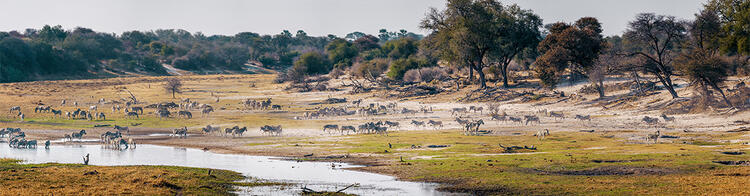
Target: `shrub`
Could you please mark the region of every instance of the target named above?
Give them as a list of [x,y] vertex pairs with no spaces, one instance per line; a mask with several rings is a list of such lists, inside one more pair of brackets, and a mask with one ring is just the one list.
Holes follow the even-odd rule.
[[425,67],[427,68],[413,69],[406,72],[403,78],[404,81],[409,82],[431,82],[435,80],[440,80],[444,79],[447,75],[447,74],[442,68],[438,67]]
[[352,75],[360,77],[364,77],[367,75],[371,74],[374,76],[378,76],[384,73],[388,68],[388,60],[384,59],[374,59],[372,60],[366,61],[355,64],[351,69]]
[[429,66],[429,64],[426,59],[409,57],[411,58],[402,59],[398,59],[391,62],[390,69],[388,73],[387,74],[391,79],[398,80],[402,80],[404,76],[404,75],[408,70],[415,69],[421,67],[425,67]]

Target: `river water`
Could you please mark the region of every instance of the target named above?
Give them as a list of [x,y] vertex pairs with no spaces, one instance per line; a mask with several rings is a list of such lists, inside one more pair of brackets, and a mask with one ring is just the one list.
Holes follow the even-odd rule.
[[27,163],[46,163],[50,162],[65,163],[82,163],[82,157],[90,153],[90,164],[105,166],[128,165],[164,165],[221,169],[236,171],[250,177],[273,181],[295,183],[290,186],[257,187],[241,188],[237,195],[291,195],[298,194],[303,186],[319,191],[335,191],[354,183],[360,183],[358,187],[349,188],[344,192],[362,195],[446,195],[435,190],[437,184],[400,181],[390,176],[344,169],[358,166],[342,163],[320,162],[302,162],[282,160],[277,157],[241,155],[235,154],[221,154],[197,149],[161,146],[155,145],[138,145],[136,149],[122,151],[106,149],[99,145],[53,145],[50,150],[42,147],[35,149],[15,149],[0,143],[0,157],[24,160]]

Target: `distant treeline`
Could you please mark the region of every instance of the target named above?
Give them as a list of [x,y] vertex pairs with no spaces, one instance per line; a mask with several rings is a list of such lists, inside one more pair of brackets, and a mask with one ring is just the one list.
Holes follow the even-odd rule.
[[[109,73],[122,74],[127,72],[150,75],[167,75],[166,69],[161,64],[170,64],[177,68],[199,73],[240,72],[248,61],[260,62],[266,68],[281,70],[289,68],[302,53],[313,51],[324,52],[327,45],[338,38],[333,35],[316,37],[307,35],[302,29],[293,34],[287,30],[275,35],[262,35],[250,32],[244,32],[231,36],[218,35],[206,36],[201,33],[191,33],[185,30],[163,29],[151,31],[130,31],[119,34],[96,32],[91,29],[79,27],[68,31],[61,26],[51,26],[47,25],[39,29],[27,29],[23,31],[0,32],[0,82],[10,82],[62,78],[84,78],[101,76]],[[383,42],[401,36],[408,36],[418,39],[422,36],[404,32],[389,32],[383,29],[379,36]],[[350,39],[364,35],[358,31],[346,36]]]

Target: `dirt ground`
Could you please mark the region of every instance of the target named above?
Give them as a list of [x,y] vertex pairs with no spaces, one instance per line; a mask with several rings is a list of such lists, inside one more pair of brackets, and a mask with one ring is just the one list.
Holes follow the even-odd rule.
[[[92,80],[47,81],[0,84],[0,127],[21,127],[29,139],[52,140],[57,144],[83,142],[95,143],[102,133],[113,130],[113,125],[130,126],[130,133],[125,135],[137,142],[204,149],[224,153],[280,156],[303,160],[341,161],[369,165],[361,170],[394,175],[406,180],[445,183],[444,190],[480,194],[640,194],[707,193],[747,194],[742,184],[748,182],[746,167],[717,164],[712,161],[737,161],[749,159],[745,153],[749,139],[745,129],[750,112],[735,109],[713,108],[707,111],[675,114],[670,109],[686,103],[687,98],[674,99],[665,91],[652,91],[651,95],[638,97],[627,96],[630,90],[610,90],[602,100],[595,94],[578,93],[588,83],[564,84],[556,89],[558,93],[524,85],[511,89],[496,89],[497,101],[463,101],[480,97],[481,92],[471,85],[458,90],[452,85],[442,85],[443,93],[401,97],[404,93],[380,90],[354,94],[346,79],[333,80],[328,83],[339,91],[309,92],[296,92],[285,90],[288,84],[272,84],[273,75],[191,75],[177,77],[184,83],[183,93],[174,98],[162,88],[166,77],[139,77]],[[198,109],[192,110],[193,119],[173,117],[162,120],[155,116],[156,109],[147,108],[139,119],[127,119],[121,111],[113,112],[111,108],[130,99],[130,92],[139,100],[138,106],[167,102],[181,103],[185,99],[213,106],[216,111],[204,117]],[[350,111],[357,110],[354,100],[361,100],[360,106],[397,104],[386,115],[345,115],[306,119],[304,113],[327,107],[345,107]],[[321,130],[327,124],[358,126],[364,122],[397,121],[401,126],[389,130],[388,135],[327,133]],[[66,112],[79,108],[86,110],[95,105],[107,115],[107,120],[72,120],[47,113],[35,113],[34,108],[41,103]],[[499,105],[499,112],[515,117],[534,115],[540,117],[540,123],[526,124],[493,120],[488,109],[495,104]],[[481,136],[466,136],[456,118],[475,121],[481,119],[486,123],[479,128],[488,131]],[[200,129],[207,125],[218,126],[222,129],[234,126],[247,127],[249,131],[237,137],[220,133],[203,134]],[[280,110],[248,110],[242,103],[246,99],[261,101],[268,99],[281,106]],[[265,125],[283,125],[282,136],[265,136],[259,129]],[[89,132],[82,141],[61,141],[62,136],[83,129]],[[677,78],[675,82],[682,97],[692,97],[693,93],[684,80]],[[173,128],[187,127],[190,134],[186,139],[169,136]],[[451,109],[483,106],[483,111],[451,115]],[[442,127],[412,125],[413,121],[442,121]],[[25,115],[23,122],[9,109],[19,105]],[[330,98],[347,98],[347,103],[331,104],[321,103]],[[659,118],[659,124],[648,124],[640,120],[645,116]],[[539,111],[562,112],[565,118],[553,118]],[[546,128],[551,134],[542,140],[533,135]],[[658,131],[663,135],[656,141],[646,141],[647,136]],[[400,114],[404,108],[411,110],[427,108],[428,112]],[[574,120],[574,115],[590,115],[591,121]],[[624,79],[612,79],[606,84],[615,85],[628,81]],[[659,116],[664,113],[675,119],[669,122]],[[505,149],[516,145],[522,149]],[[744,152],[739,154],[727,154],[723,152]]]

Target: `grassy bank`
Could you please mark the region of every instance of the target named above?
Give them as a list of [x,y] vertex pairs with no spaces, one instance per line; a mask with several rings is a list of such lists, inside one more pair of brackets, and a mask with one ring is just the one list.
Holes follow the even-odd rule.
[[0,159],[0,186],[4,188],[0,195],[121,195],[125,194],[142,195],[232,195],[235,186],[261,186],[270,184],[263,182],[235,182],[246,178],[237,172],[223,170],[212,170],[209,176],[208,169],[166,166],[89,166],[74,164],[20,164],[19,160],[5,159]]

